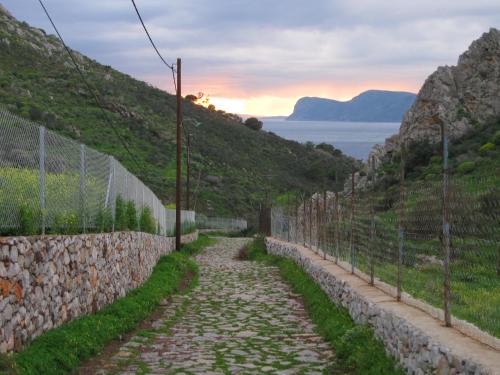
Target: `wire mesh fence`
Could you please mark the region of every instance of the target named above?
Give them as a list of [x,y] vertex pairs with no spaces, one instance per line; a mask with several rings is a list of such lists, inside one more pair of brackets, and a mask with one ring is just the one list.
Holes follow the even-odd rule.
[[500,170],[490,171],[489,176],[459,175],[441,176],[423,181],[402,181],[398,188],[384,191],[375,191],[365,188],[335,193],[331,192],[317,193],[309,197],[272,209],[271,218],[272,236],[287,241],[305,245],[323,256],[331,256],[333,261],[340,263],[347,269],[374,284],[384,283],[394,287],[396,300],[400,298],[404,292],[433,306],[444,310],[443,318],[448,325],[452,323],[449,314],[472,323],[482,330],[496,337],[500,337]]
[[243,230],[247,229],[247,221],[244,219],[240,219],[217,217],[208,217],[204,215],[196,215],[196,224],[199,229],[205,229],[228,230],[230,231],[235,230]]
[[[137,229],[141,230],[141,214],[147,208],[152,216],[157,234],[172,235],[175,231],[175,210],[166,209],[158,197],[135,176],[111,156],[99,152],[55,133],[0,108],[0,234],[19,234],[54,233],[69,226],[73,227],[73,232],[97,232],[104,212],[116,217],[116,204],[118,197],[125,202],[133,202],[136,208]],[[181,211],[181,217],[183,232],[195,225],[195,211]]]

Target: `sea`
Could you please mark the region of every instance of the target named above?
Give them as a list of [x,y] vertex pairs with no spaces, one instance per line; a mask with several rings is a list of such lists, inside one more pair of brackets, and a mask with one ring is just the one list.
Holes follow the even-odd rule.
[[399,129],[400,123],[358,122],[313,121],[288,121],[284,119],[269,119],[263,118],[263,130],[274,133],[286,139],[293,140],[303,143],[310,141],[316,144],[323,143],[332,144],[335,148],[340,149],[343,153],[361,160],[366,160],[370,151],[375,144],[384,142],[386,138],[398,133]]

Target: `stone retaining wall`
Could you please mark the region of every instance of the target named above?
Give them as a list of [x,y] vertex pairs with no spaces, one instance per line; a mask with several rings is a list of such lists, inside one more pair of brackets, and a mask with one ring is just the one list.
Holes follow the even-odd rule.
[[[0,237],[0,353],[21,349],[27,342],[54,327],[83,315],[94,312],[142,284],[150,275],[160,256],[170,253],[175,247],[175,238],[160,236],[138,232],[117,232],[113,233],[63,236]],[[183,236],[182,242],[191,242],[197,238],[198,232]]]
[[[384,342],[387,351],[399,361],[409,374],[421,375],[426,374],[458,375],[472,374],[476,375],[485,374],[498,374],[497,370],[500,370],[500,361],[496,369],[483,365],[479,361],[469,358],[467,354],[453,352],[448,346],[430,337],[431,335],[413,324],[411,317],[399,315],[390,310],[380,306],[381,304],[362,295],[346,281],[338,278],[330,271],[326,269],[324,261],[322,265],[321,259],[314,261],[305,253],[306,249],[298,245],[270,238],[266,238],[268,253],[276,255],[291,258],[309,274],[321,287],[335,304],[347,308],[354,321],[359,324],[368,323],[374,330],[375,335]],[[484,347],[490,362],[496,362],[498,353],[492,359],[491,348]]]

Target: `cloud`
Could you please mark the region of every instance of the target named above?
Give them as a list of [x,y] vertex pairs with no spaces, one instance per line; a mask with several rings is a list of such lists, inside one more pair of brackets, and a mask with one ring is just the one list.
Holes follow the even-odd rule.
[[[166,59],[173,62],[178,55],[183,58],[186,92],[206,91],[212,95],[227,98],[254,98],[280,98],[280,109],[287,100],[304,95],[323,95],[342,99],[357,94],[359,90],[374,88],[417,90],[428,75],[439,65],[453,64],[470,43],[491,27],[500,27],[500,3],[495,0],[422,0],[418,1],[402,0],[383,1],[377,0],[289,0],[285,1],[253,0],[219,0],[210,2],[205,0],[135,0],[151,32]],[[151,48],[137,19],[130,1],[119,0],[72,2],[65,0],[45,0],[47,6],[69,45],[98,60],[160,87],[170,86],[164,69]],[[41,10],[24,0],[3,0],[4,4],[16,17],[52,32]]]

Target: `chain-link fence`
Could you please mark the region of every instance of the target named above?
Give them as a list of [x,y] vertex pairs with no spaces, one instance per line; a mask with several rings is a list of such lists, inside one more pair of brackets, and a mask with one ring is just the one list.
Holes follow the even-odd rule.
[[[117,199],[133,203],[136,209],[137,228],[141,230],[141,214],[147,206],[159,234],[170,235],[175,232],[175,210],[166,209],[152,191],[111,156],[103,154],[10,113],[0,108],[0,233],[7,234],[57,233],[57,228],[73,226],[76,232],[97,232],[104,212],[115,216]],[[195,225],[195,213],[191,211],[181,211],[183,231]],[[25,229],[30,233],[21,233]]]
[[206,229],[227,230],[234,231],[247,229],[247,221],[244,219],[239,219],[216,217],[209,217],[200,214],[196,216],[196,224],[199,229]]
[[305,199],[299,198],[283,206],[273,208],[271,214],[272,236],[283,240],[305,245],[323,256],[331,256],[332,260],[375,285],[389,284],[395,288],[395,298],[400,299],[403,292],[444,310],[442,318],[448,326],[453,323],[451,315],[474,324],[482,330],[496,337],[500,337],[500,172],[497,168],[480,177],[476,175],[442,173],[422,181],[404,181],[404,174],[399,184],[383,191],[356,188],[337,193],[329,192],[317,193]]

